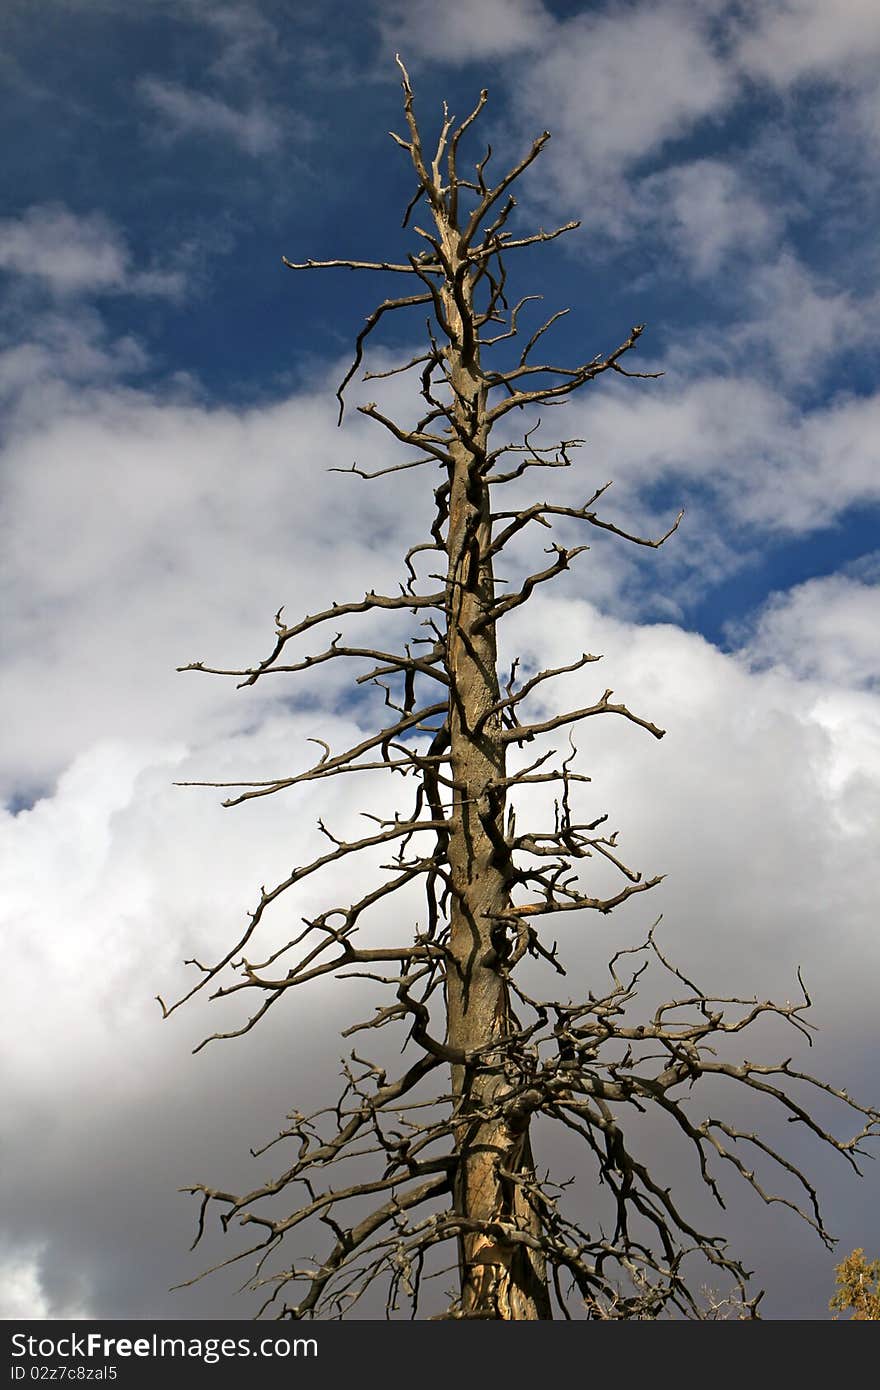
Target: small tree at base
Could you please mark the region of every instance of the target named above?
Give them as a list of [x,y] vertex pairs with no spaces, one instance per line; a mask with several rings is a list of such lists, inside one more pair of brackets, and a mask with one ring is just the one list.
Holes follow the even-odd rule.
[[[733,1168],[763,1201],[788,1205],[829,1242],[812,1183],[774,1144],[719,1118],[691,1116],[694,1085],[720,1076],[775,1106],[855,1166],[863,1140],[876,1133],[880,1115],[790,1064],[727,1060],[725,1045],[768,1016],[807,1036],[808,994],[795,1003],[712,996],[665,958],[652,927],[640,944],[613,955],[608,981],[581,999],[544,999],[531,991],[530,963],[566,972],[544,923],[606,913],[658,884],[626,865],[603,817],[579,819],[573,728],[589,720],[624,719],[658,740],[664,731],[603,690],[580,707],[528,719],[528,699],[555,677],[588,670],[598,657],[583,651],[563,666],[501,676],[497,645],[500,625],[588,547],[550,543],[547,564],[499,591],[495,564],[529,528],[576,523],[655,549],[677,530],[680,514],[662,537],[642,537],[600,516],[595,507],[610,484],[587,489],[579,506],[538,500],[505,508],[502,490],[535,470],[571,468],[578,440],[538,444],[539,419],[517,440],[499,437],[511,414],[557,404],[604,374],[640,376],[626,366],[643,330],[637,325],[614,350],[566,367],[541,356],[557,311],[524,340],[519,321],[532,294],[513,304],[507,297],[507,257],[575,230],[576,222],[515,237],[506,227],[516,204],[511,189],[550,139],[546,131],[497,183],[487,177],[490,151],[463,176],[460,146],[484,110],[486,92],[460,124],[445,111],[435,152],[426,152],[401,60],[406,134],[392,136],[412,163],[416,187],[403,222],[423,206],[418,248],[398,261],[285,261],[296,272],[343,268],[405,277],[414,292],[384,299],[367,319],[338,400],[361,364],[367,338],[386,316],[417,306],[430,316],[425,350],[385,375],[417,373],[421,418],[408,427],[369,403],[357,408],[413,454],[367,477],[418,467],[439,474],[431,532],[408,549],[399,594],[366,593],[288,624],[278,612],[274,648],[259,664],[233,672],[195,662],[182,669],[238,676],[242,685],[338,660],[367,664],[356,680],[381,685],[390,716],[347,749],[332,751],[293,776],[235,787],[225,806],[368,769],[413,782],[412,804],[355,840],[344,840],[322,825],[330,848],[261,894],[241,936],[165,1014],[210,985],[216,997],[246,991],[260,1000],[244,1027],[214,1037],[244,1034],[289,993],[325,975],[365,975],[390,991],[390,1002],[345,1032],[403,1027],[409,1062],[397,1075],[355,1051],[346,1061],[344,1095],[310,1117],[295,1112],[276,1141],[292,1152],[280,1176],[242,1195],[198,1182],[200,1240],[209,1208],[219,1207],[224,1230],[236,1220],[260,1233],[258,1240],[223,1263],[253,1257],[253,1287],[268,1290],[260,1311],[295,1318],[344,1315],[380,1284],[389,1310],[422,1311],[426,1280],[444,1247],[453,1247],[457,1283],[443,1316],[508,1320],[586,1317],[708,1316],[690,1267],[697,1256],[730,1282],[745,1313],[756,1314],[744,1267],[680,1205],[640,1149],[627,1117],[655,1110],[683,1137],[709,1194],[723,1206],[716,1168]],[[261,962],[254,953],[263,918],[282,895],[292,898],[304,880],[379,846],[391,855],[384,877],[366,893],[303,919],[305,929]],[[575,1138],[609,1202],[605,1216],[584,1214],[535,1159],[554,1125]],[[397,946],[363,944],[370,924],[396,894],[421,882],[425,922]],[[362,645],[346,636],[353,619],[382,611],[410,614],[425,629],[397,650]],[[857,1134],[841,1140],[811,1115],[802,1096],[812,1090],[833,1097],[859,1120]],[[539,785],[558,789],[552,823],[521,829],[514,813],[524,794]],[[674,996],[639,1017],[638,983],[649,966],[674,981]],[[324,1252],[279,1266],[279,1255],[304,1232],[328,1234]],[[620,882],[610,894],[593,891],[584,875],[596,859],[614,867]],[[329,629],[334,634],[320,651],[300,654],[302,639]],[[771,1191],[761,1168],[785,1174],[789,1196]],[[563,758],[546,741],[560,732],[570,739]]]
[[842,1312],[851,1312],[851,1320],[880,1320],[880,1260],[866,1261],[863,1248],[857,1248],[835,1267],[837,1290],[829,1304],[830,1309]]

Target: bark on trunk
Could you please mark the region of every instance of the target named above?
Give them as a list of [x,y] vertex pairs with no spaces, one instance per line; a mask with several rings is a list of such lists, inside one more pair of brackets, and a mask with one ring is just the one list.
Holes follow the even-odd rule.
[[[461,1122],[456,1131],[458,1162],[454,1212],[476,1227],[460,1237],[461,1311],[462,1316],[532,1321],[552,1317],[543,1258],[528,1246],[483,1229],[487,1223],[502,1223],[538,1237],[541,1223],[523,1188],[504,1174],[531,1175],[532,1161],[527,1123],[479,1117],[510,1089],[502,1054],[492,1047],[512,1029],[509,993],[502,970],[495,915],[510,904],[510,862],[503,848],[505,795],[492,786],[505,777],[505,751],[499,714],[486,715],[499,698],[495,622],[485,620],[495,601],[489,493],[482,466],[487,449],[486,390],[480,378],[475,346],[468,361],[468,329],[462,318],[472,313],[467,279],[462,277],[462,304],[456,306],[451,291],[444,291],[444,306],[455,340],[447,351],[456,404],[456,430],[453,438],[448,537],[447,669],[450,679],[450,751],[455,793],[448,855],[452,882],[450,947],[453,960],[447,983],[448,1043],[455,1048],[482,1053],[478,1064],[452,1067],[452,1088]],[[454,246],[446,248],[456,270]]]

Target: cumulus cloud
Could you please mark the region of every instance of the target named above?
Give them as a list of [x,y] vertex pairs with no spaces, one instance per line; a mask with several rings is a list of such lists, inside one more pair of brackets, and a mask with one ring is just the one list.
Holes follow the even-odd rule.
[[[244,818],[218,807],[218,793],[173,788],[173,777],[246,775],[299,760],[316,725],[312,715],[264,721],[230,742],[199,736],[199,749],[104,739],[77,756],[51,795],[16,816],[0,815],[0,856],[5,886],[0,931],[15,960],[5,1007],[11,1045],[4,1052],[3,1087],[8,1103],[1,1134],[9,1178],[4,1222],[8,1306],[31,1316],[223,1316],[248,1312],[234,1295],[235,1279],[172,1295],[169,1285],[198,1271],[197,1258],[188,1255],[194,1211],[176,1189],[196,1180],[250,1181],[248,1146],[271,1136],[291,1106],[317,1107],[325,1087],[335,1087],[344,1021],[351,1021],[353,987],[329,982],[298,1003],[296,1028],[280,1017],[231,1052],[216,1043],[194,1059],[190,1050],[209,1033],[242,1025],[247,1015],[240,1007],[213,1018],[216,1006],[195,1004],[163,1024],[154,994],[175,998],[195,981],[180,963],[187,957],[215,958],[239,935],[260,881],[286,877],[292,859],[304,863],[327,848],[314,823],[320,810],[334,829],[347,833],[353,818],[350,790],[338,786],[329,797],[293,796],[284,804],[255,804]],[[318,726],[324,736],[340,740],[353,734],[352,724],[324,716]],[[322,892],[300,894],[296,910],[307,913],[327,905],[328,883]],[[369,871],[361,864],[347,874],[346,891]],[[270,946],[290,920],[284,911],[276,919]],[[365,805],[380,807],[375,788],[365,785]],[[296,1063],[307,1049],[309,1068]]]
[[[775,624],[776,644],[757,662],[757,645],[726,655],[702,638],[670,624],[637,624],[610,618],[582,601],[541,597],[510,639],[536,663],[558,665],[573,648],[604,652],[602,665],[594,669],[593,684],[611,686],[640,714],[647,713],[668,732],[659,746],[620,721],[605,720],[601,731],[586,730],[576,738],[593,780],[588,809],[610,810],[631,858],[647,872],[668,871],[669,880],[658,893],[665,912],[667,893],[674,904],[668,929],[700,957],[726,971],[776,970],[796,944],[819,957],[828,946],[822,919],[830,876],[843,891],[843,867],[868,849],[875,820],[845,813],[846,797],[862,790],[835,775],[835,769],[856,761],[876,792],[880,791],[880,703],[850,677],[861,669],[839,661],[834,650],[840,625],[864,630],[864,595],[855,587],[839,592],[835,620],[815,635],[817,650],[828,640],[832,650],[812,661],[808,674],[787,664],[786,657],[797,644],[803,601],[799,593],[773,601],[757,625],[764,634]],[[853,924],[863,948],[872,951],[870,890],[864,895]],[[585,691],[583,678],[565,678],[552,698],[557,705]],[[691,934],[699,920],[713,920],[712,945],[699,945]],[[791,899],[768,887],[787,878],[782,861],[792,870]],[[752,941],[755,955],[737,960],[737,937]],[[860,897],[858,884],[846,883],[846,895]],[[693,893],[706,898],[695,912]],[[859,1007],[870,1008],[866,991]]]
[[260,101],[254,101],[244,111],[219,98],[155,77],[144,77],[137,84],[138,95],[159,117],[157,132],[162,138],[172,139],[201,136],[229,141],[247,154],[256,157],[272,153],[279,147],[282,137],[282,123],[279,114]]
[[92,293],[120,293],[171,298],[179,298],[185,287],[185,277],[181,270],[134,270],[130,250],[121,231],[103,213],[77,214],[60,203],[33,205],[18,217],[0,220],[0,268],[18,276],[37,280],[57,295],[68,296]]
[[875,689],[880,683],[880,647],[876,638],[880,629],[880,585],[844,573],[809,580],[769,599],[758,618],[743,653],[759,667],[776,666],[801,679],[824,679],[851,689]]
[[[223,1279],[170,1295],[166,1286],[199,1268],[187,1253],[193,1212],[174,1190],[190,1180],[251,1183],[247,1146],[271,1135],[288,1109],[316,1104],[336,1082],[337,1027],[350,1020],[360,986],[328,983],[238,1042],[214,1044],[193,1060],[187,1050],[207,1032],[239,1025],[246,1015],[228,1003],[194,1007],[161,1025],[151,995],[187,983],[178,963],[183,956],[216,957],[237,933],[259,882],[282,876],[317,844],[315,796],[296,793],[229,812],[216,806],[217,792],[173,790],[170,779],[209,772],[221,778],[294,761],[308,734],[340,739],[354,729],[328,711],[257,718],[229,739],[193,727],[193,747],[103,740],[76,757],[54,791],[26,812],[0,819],[0,836],[11,893],[5,907],[12,1066],[4,1084],[15,1120],[5,1139],[12,1177],[8,1218],[12,1301],[33,1297],[32,1310],[86,1307],[93,1316],[196,1316],[251,1311]],[[668,726],[662,745],[619,723],[579,733],[577,742],[593,783],[584,793],[585,809],[610,812],[629,863],[669,875],[648,906],[638,902],[582,936],[561,926],[574,980],[592,979],[603,952],[639,935],[656,913],[664,912],[664,947],[706,986],[790,995],[798,962],[814,990],[823,1031],[810,1065],[854,1090],[871,1084],[859,1053],[873,1016],[877,953],[870,874],[872,837],[865,813],[880,797],[880,707],[874,695],[855,705],[835,682],[807,686],[781,669],[754,673],[691,633],[612,621],[584,602],[541,599],[507,639],[532,662],[558,662],[583,645],[603,653],[609,681],[631,705]],[[786,1283],[780,1252],[799,1248],[816,1261],[816,1276],[800,1285],[800,1316],[821,1316],[828,1280],[819,1255],[790,1223],[752,1211],[735,1234],[743,1253],[774,1231],[778,1299]],[[841,1175],[826,1187],[830,1221],[846,1235],[871,1211],[875,1174],[861,1187]],[[319,807],[333,829],[344,829],[356,799],[375,807],[374,787],[328,791]],[[274,932],[327,901],[317,886],[280,909]],[[385,914],[384,931],[411,931],[411,916]],[[77,1285],[52,1284],[52,1270],[76,1269]],[[830,939],[825,904],[835,902],[838,925]],[[569,682],[559,699],[588,692]],[[309,1068],[290,1065],[308,1047]],[[523,825],[535,806],[519,808]]]
[[[355,415],[342,437],[336,430],[329,377],[325,393],[251,411],[214,410],[171,394],[163,403],[138,392],[43,381],[21,411],[5,457],[8,531],[2,561],[9,616],[5,646],[8,681],[3,759],[7,794],[19,776],[39,784],[65,766],[75,750],[104,734],[177,736],[198,709],[202,720],[223,709],[222,719],[248,717],[216,680],[175,674],[176,666],[199,658],[213,665],[245,664],[259,657],[270,638],[272,618],[280,603],[305,612],[322,598],[326,535],[345,531],[350,540],[335,569],[336,598],[362,593],[369,583],[396,584],[400,539],[414,540],[423,506],[413,474],[400,475],[401,510],[390,528],[379,492],[359,479],[328,473],[350,451],[368,469],[384,462],[380,433]],[[142,684],[145,668],[156,673],[162,691]],[[65,684],[44,678],[49,670],[68,670]],[[281,693],[266,682],[264,699]],[[131,646],[132,623],[139,633]]]

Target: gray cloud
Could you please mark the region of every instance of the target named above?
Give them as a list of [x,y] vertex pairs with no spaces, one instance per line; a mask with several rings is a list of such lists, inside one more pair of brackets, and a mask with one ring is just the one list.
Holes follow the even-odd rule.
[[[149,995],[182,980],[179,957],[214,955],[230,940],[258,883],[309,851],[305,829],[319,809],[310,798],[222,813],[209,793],[173,792],[169,779],[209,763],[216,776],[259,762],[277,767],[281,747],[302,747],[303,718],[255,728],[225,750],[209,742],[184,763],[175,751],[108,744],[79,759],[51,798],[0,827],[15,872],[8,904],[15,949],[7,1021],[17,1046],[7,1090],[16,1119],[5,1140],[13,1180],[7,1232],[11,1303],[36,1278],[46,1310],[84,1307],[94,1316],[180,1316],[245,1310],[226,1277],[173,1296],[165,1287],[200,1267],[185,1252],[194,1212],[174,1190],[191,1179],[250,1185],[256,1175],[246,1148],[272,1135],[287,1109],[318,1103],[336,1083],[337,1028],[352,1017],[354,986],[327,985],[241,1041],[218,1044],[191,1060],[187,1049],[207,1031],[232,1026],[242,1010],[199,1007],[160,1026]],[[514,640],[538,660],[554,660],[584,642],[606,653],[607,672],[632,705],[668,723],[667,740],[661,746],[617,726],[579,739],[592,778],[591,806],[611,810],[629,861],[669,875],[649,905],[631,906],[608,925],[590,927],[587,946],[562,930],[573,990],[599,979],[603,954],[638,935],[657,911],[665,914],[664,947],[706,986],[786,996],[795,990],[794,964],[802,964],[824,1027],[809,1065],[854,1090],[872,1084],[859,1052],[870,1035],[877,962],[871,878],[862,871],[873,854],[864,795],[880,798],[880,709],[875,698],[858,707],[833,684],[818,693],[776,673],[754,676],[691,634],[611,623],[584,604],[542,602]],[[826,1178],[831,1223],[871,1241],[873,1173],[861,1188],[833,1170]],[[747,1257],[764,1242],[766,1220],[778,1239],[809,1251],[796,1228],[737,1205],[737,1239]],[[685,1176],[661,1135],[645,1140],[678,1188]],[[339,792],[322,808],[334,828],[344,824],[350,794]],[[828,1293],[830,1259],[813,1248],[818,1294]],[[801,1294],[800,1316],[821,1316],[821,1307]],[[829,938],[826,907],[833,901],[838,925]],[[321,898],[317,892],[292,909],[307,913]],[[232,1252],[229,1242],[209,1246],[208,1255]],[[781,1280],[768,1312],[788,1295]],[[797,1156],[815,1163],[815,1154],[795,1143]],[[332,737],[334,720],[310,726]]]
[[[180,659],[246,662],[265,651],[271,613],[283,597],[298,611],[392,580],[402,538],[417,531],[419,475],[398,475],[390,524],[382,487],[324,473],[339,458],[330,411],[308,396],[241,414],[104,389],[21,432],[7,447],[18,543],[7,552],[9,594],[18,613],[7,655],[11,707],[2,759],[9,787],[36,769],[46,789],[32,809],[1,818],[9,1032],[15,1041],[5,1085],[15,1119],[3,1139],[14,1180],[3,1253],[8,1310],[29,1299],[47,1314],[210,1316],[250,1310],[234,1295],[235,1271],[179,1295],[165,1290],[201,1267],[187,1254],[193,1209],[175,1190],[192,1179],[249,1185],[256,1173],[246,1149],[273,1134],[290,1106],[312,1105],[337,1085],[338,1027],[350,1020],[360,986],[328,984],[238,1042],[215,1044],[191,1060],[188,1049],[205,1034],[244,1021],[237,1005],[194,1006],[161,1025],[151,995],[184,987],[183,957],[215,957],[234,937],[259,883],[283,877],[317,845],[316,815],[345,834],[380,793],[369,784],[331,789],[324,800],[294,794],[223,812],[213,792],[172,789],[172,780],[256,778],[305,766],[315,735],[339,742],[370,717],[363,706],[341,707],[341,685],[322,668],[306,688],[243,692],[206,677],[172,675]],[[710,987],[791,994],[798,962],[815,993],[822,1030],[812,1068],[865,1094],[875,1085],[863,1055],[872,1032],[877,958],[872,870],[880,795],[880,704],[861,679],[869,619],[855,583],[771,605],[743,657],[725,655],[679,627],[613,620],[578,598],[540,599],[510,629],[502,654],[545,665],[584,649],[606,652],[598,680],[670,730],[660,745],[611,720],[580,738],[590,808],[611,813],[631,863],[669,875],[654,898],[563,944],[573,962],[572,989],[597,978],[605,956],[663,911],[668,951]],[[732,1222],[745,1257],[772,1283],[768,1310],[820,1318],[831,1284],[831,1259],[787,1223],[734,1201]],[[872,1245],[875,1175],[860,1187],[796,1143],[796,1152],[824,1175],[831,1225],[854,1244]],[[278,911],[265,944],[272,948],[291,919],[327,903],[318,887]],[[834,606],[808,670],[792,663],[805,623]],[[644,1137],[679,1186],[690,1181],[660,1131]],[[793,1250],[816,1271],[791,1288],[780,1252]],[[365,467],[378,446],[357,422],[350,440]],[[378,929],[409,933],[419,913],[415,903]],[[208,1259],[233,1250],[212,1237]],[[748,668],[760,642],[763,669]]]

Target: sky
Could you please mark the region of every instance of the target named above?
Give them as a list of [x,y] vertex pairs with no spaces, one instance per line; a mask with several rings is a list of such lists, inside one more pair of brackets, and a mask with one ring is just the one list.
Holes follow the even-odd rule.
[[[403,155],[387,137],[403,123],[395,51],[407,61],[425,129],[490,91],[481,130],[501,168],[547,127],[553,138],[517,192],[523,229],[581,218],[580,230],[518,261],[519,289],[572,312],[554,330],[558,360],[586,361],[646,323],[637,364],[657,381],[597,381],[553,417],[553,428],[586,440],[570,473],[549,475],[558,499],[572,505],[612,478],[604,514],[630,528],[664,530],[682,506],[686,518],[662,551],[641,553],[600,535],[554,591],[540,594],[508,624],[503,651],[544,665],[602,651],[601,682],[669,732],[659,744],[626,725],[579,740],[598,806],[609,810],[631,862],[666,879],[602,926],[603,942],[634,941],[660,911],[670,951],[715,988],[789,997],[800,965],[816,1006],[811,1070],[876,1107],[880,762],[880,422],[877,216],[880,184],[880,7],[868,0],[618,0],[618,4],[495,0],[411,0],[319,5],[307,0],[6,0],[0,15],[0,110],[5,137],[0,206],[0,446],[2,609],[0,880],[4,999],[0,1317],[250,1317],[254,1300],[225,1275],[170,1293],[198,1271],[187,1182],[252,1183],[250,1149],[334,1086],[356,985],[331,981],[243,1039],[190,1050],[234,1015],[198,1000],[163,1023],[156,999],[187,988],[186,957],[223,954],[259,890],[317,843],[317,814],[343,826],[355,814],[344,786],[223,810],[217,792],[172,786],[175,781],[269,777],[308,765],[311,737],[341,740],[371,726],[375,709],[325,666],[298,685],[267,681],[253,689],[175,669],[193,660],[235,668],[267,652],[279,604],[291,615],[398,583],[402,554],[430,518],[431,489],[418,469],[372,485],[328,470],[399,462],[381,428],[351,410],[337,429],[334,393],[365,315],[394,285],[346,272],[290,273],[280,257],[395,259],[418,246],[399,224],[412,190]],[[825,1319],[835,1263],[857,1245],[880,1255],[880,1167],[867,1161],[864,1177],[797,1138],[840,1244],[832,1254],[787,1212],[732,1195],[728,1221],[772,1318]],[[367,364],[379,371],[419,347],[421,322],[400,317],[376,342]],[[405,415],[408,388],[398,378],[386,396]]]

